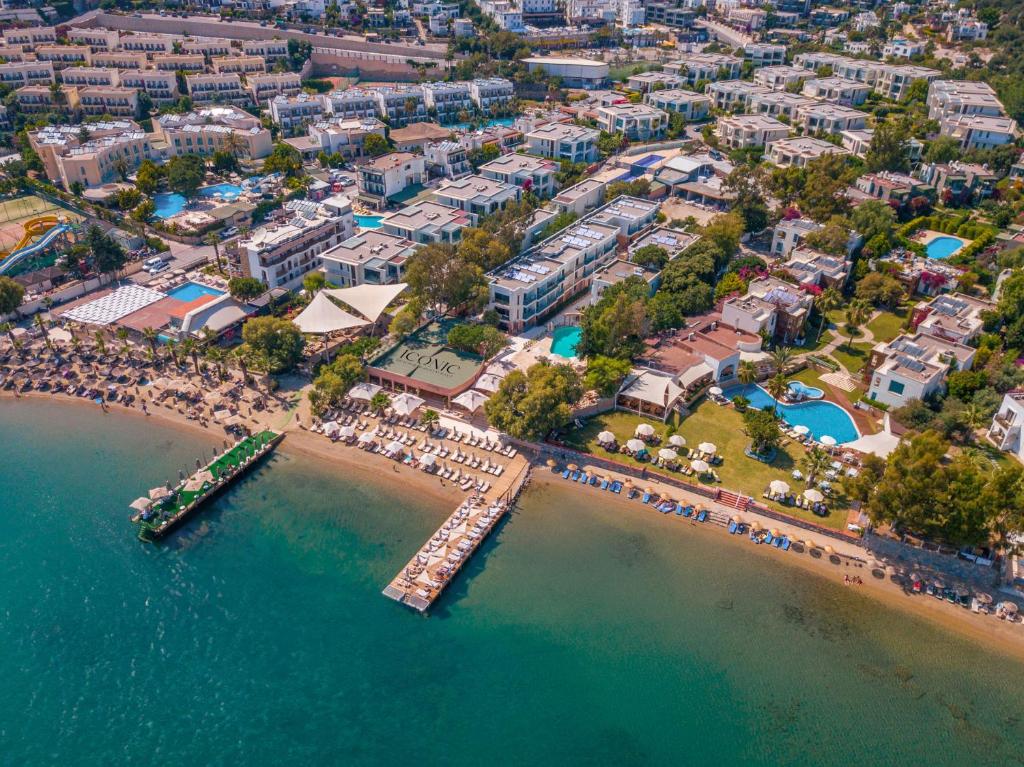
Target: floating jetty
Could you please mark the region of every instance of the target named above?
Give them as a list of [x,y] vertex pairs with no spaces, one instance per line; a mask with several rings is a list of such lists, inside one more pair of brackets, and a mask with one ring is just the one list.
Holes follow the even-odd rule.
[[148,496],[139,498],[131,504],[131,521],[139,526],[138,537],[145,541],[153,541],[162,537],[186,519],[204,503],[227,487],[263,458],[272,452],[284,437],[284,434],[266,430],[244,438],[225,450],[222,454],[187,478],[183,478],[175,488],[169,484],[150,490]]
[[430,607],[514,503],[518,494],[528,481],[530,466],[526,466],[507,491],[497,499],[489,501],[481,495],[475,495],[462,503],[383,590],[383,595],[423,613]]

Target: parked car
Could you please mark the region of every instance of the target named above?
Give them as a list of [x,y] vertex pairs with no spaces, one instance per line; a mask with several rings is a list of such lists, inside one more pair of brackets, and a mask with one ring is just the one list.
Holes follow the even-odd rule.
[[222,231],[221,236],[226,239],[227,238],[233,237],[238,234],[238,227],[230,227]]

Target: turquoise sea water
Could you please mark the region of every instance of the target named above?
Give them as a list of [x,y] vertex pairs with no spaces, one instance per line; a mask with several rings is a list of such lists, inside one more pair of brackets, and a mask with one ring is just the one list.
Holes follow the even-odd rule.
[[47,402],[0,401],[0,433],[7,435],[0,486],[0,764],[482,765],[1003,765],[1019,763],[1024,747],[1020,702],[1024,667],[847,589],[779,563],[779,556],[623,503],[597,504],[587,491],[536,485],[427,618],[381,597],[380,589],[449,512],[446,504],[425,503],[396,478],[392,488],[366,485],[342,469],[281,453],[162,546],[142,545],[127,522],[127,505],[139,492],[175,474],[212,441],[159,428],[152,422]]

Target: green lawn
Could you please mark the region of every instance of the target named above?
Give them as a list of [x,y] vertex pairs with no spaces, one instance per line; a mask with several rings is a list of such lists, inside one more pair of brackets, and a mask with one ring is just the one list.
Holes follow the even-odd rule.
[[[723,488],[748,495],[788,514],[838,529],[844,528],[846,523],[845,498],[836,499],[835,510],[826,518],[817,517],[810,512],[765,501],[761,496],[772,480],[781,479],[788,482],[796,493],[804,486],[791,478],[792,471],[799,466],[804,452],[802,446],[789,442],[782,446],[772,464],[765,464],[747,457],[744,452],[750,442],[743,431],[742,416],[732,408],[720,406],[705,400],[675,428],[675,432],[683,436],[691,448],[704,441],[714,442],[724,462],[716,467]],[[633,436],[638,423],[650,423],[665,443],[674,420],[664,425],[630,413],[615,411],[588,420],[582,429],[569,431],[563,439],[572,448],[635,466],[648,465],[625,455],[608,453],[596,443],[597,434],[607,429],[615,435],[620,445]]]
[[[799,380],[806,384],[820,388],[826,391],[830,391],[827,385],[820,377],[827,371],[820,372],[812,368],[808,367],[803,370],[789,376],[792,379]],[[858,400],[866,391],[865,387],[859,386],[852,392],[845,392],[835,388],[836,393],[843,395],[848,402],[838,404],[845,404],[849,407],[852,407],[854,402]]]
[[817,323],[808,324],[806,340],[803,346],[790,346],[795,354],[816,352],[823,348],[835,338],[835,334],[826,327],[822,332],[820,337],[815,341],[815,336],[817,332]]
[[875,340],[886,342],[891,340],[903,332],[908,314],[907,309],[898,309],[894,312],[884,311],[868,323],[867,328],[873,335]]
[[854,342],[851,349],[850,344],[844,343],[831,352],[831,356],[846,367],[849,372],[853,374],[858,373],[870,359],[870,350],[874,347],[870,344]]

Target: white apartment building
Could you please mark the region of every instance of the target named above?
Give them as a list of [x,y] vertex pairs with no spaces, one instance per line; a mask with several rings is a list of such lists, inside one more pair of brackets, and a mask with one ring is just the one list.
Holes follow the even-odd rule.
[[580,218],[587,212],[597,207],[603,202],[606,183],[595,178],[588,178],[559,192],[552,200],[558,212],[573,212]]
[[751,98],[756,95],[763,95],[773,92],[769,89],[747,81],[734,80],[709,83],[705,92],[712,100],[715,108],[725,111],[746,111]]
[[238,274],[257,278],[269,288],[298,289],[306,274],[322,266],[321,255],[335,246],[352,237],[354,233],[354,222],[350,200],[341,196],[335,196],[318,203],[305,200],[294,200],[284,203],[284,215],[257,228],[238,243],[236,253],[229,257],[229,262]]
[[43,27],[9,28],[3,31],[4,44],[10,46],[19,46],[26,50],[31,49],[38,45],[55,44],[57,39],[56,29],[50,25]]
[[180,54],[169,53],[154,55],[152,59],[153,66],[158,70],[174,72],[183,71],[187,73],[203,73],[206,67],[205,57],[200,54]]
[[428,201],[407,206],[396,212],[384,216],[381,222],[381,231],[421,244],[437,242],[446,243],[457,243],[461,238],[462,230],[472,224],[469,215],[460,209]]
[[457,122],[461,113],[466,116],[472,115],[474,106],[470,93],[469,83],[465,82],[441,82],[427,82],[421,86],[424,100],[428,110],[432,110],[437,117],[438,122],[443,124]]
[[987,39],[988,27],[986,23],[975,19],[958,19],[953,21],[947,26],[946,37],[947,42],[982,40]]
[[377,93],[375,91],[356,88],[350,88],[345,90],[337,90],[326,94],[329,100],[331,112],[336,116],[348,119],[357,118],[375,118],[383,115]]
[[528,191],[543,199],[553,196],[556,188],[556,173],[558,168],[554,162],[524,154],[508,153],[480,166],[477,172],[482,176],[519,187],[525,192]]
[[358,234],[323,252],[321,258],[327,282],[342,287],[352,287],[364,284],[379,285],[394,284],[403,280],[406,263],[415,251],[416,245],[412,241],[377,230],[364,230]]
[[705,120],[709,115],[711,107],[711,99],[704,95],[681,89],[669,89],[651,92],[646,95],[644,101],[649,105],[668,113],[677,113],[682,115],[687,122]]
[[250,56],[259,56],[269,62],[288,57],[288,49],[287,40],[245,40],[242,44],[242,50],[245,55]]
[[801,136],[790,138],[783,138],[770,143],[767,148],[767,157],[770,162],[779,167],[804,167],[811,161],[828,154],[849,154],[846,150],[827,141],[809,136]]
[[209,57],[225,57],[238,54],[233,48],[230,40],[226,38],[206,37],[197,37],[181,41],[180,48],[183,53],[190,54],[199,54]]
[[266,61],[260,56],[245,56],[233,55],[215,57],[211,59],[211,66],[214,73],[235,73],[247,75],[266,73]]
[[898,101],[904,97],[912,84],[916,81],[923,80],[929,83],[942,75],[940,71],[924,67],[911,65],[904,65],[898,66],[888,65],[880,68],[878,78],[874,85],[875,91],[887,98]]
[[292,136],[304,131],[305,125],[320,121],[330,113],[330,101],[325,95],[300,93],[293,96],[280,95],[270,99],[269,104],[270,115],[273,122],[280,127],[286,136]]
[[597,143],[599,132],[590,128],[571,124],[549,123],[540,126],[526,133],[525,138],[527,150],[530,154],[537,155],[558,161],[567,160],[576,163],[591,163],[597,159]]
[[968,345],[980,335],[984,327],[983,315],[996,309],[995,303],[957,292],[938,295],[915,306],[912,313],[912,324],[919,333],[925,333],[936,338],[961,344]]
[[929,119],[940,120],[963,115],[983,115],[993,117],[1004,116],[1004,107],[993,89],[987,83],[970,81],[936,80],[929,85],[927,101]]
[[686,83],[685,78],[664,72],[656,71],[654,72],[644,72],[629,76],[626,83],[626,88],[631,91],[643,93],[649,93],[658,89],[677,89]]
[[72,44],[88,46],[93,52],[116,50],[120,47],[120,36],[117,31],[98,28],[71,28],[64,34]]
[[822,132],[830,134],[838,134],[844,131],[863,129],[866,124],[867,114],[853,108],[831,103],[818,103],[798,108],[796,116],[797,122],[808,133],[815,133]]
[[1024,390],[1015,389],[1005,393],[1002,401],[994,417],[988,433],[988,439],[1001,450],[1009,452],[1016,456],[1018,460],[1024,462],[1024,442],[1021,438],[1021,431],[1024,424]]
[[894,38],[886,43],[882,52],[884,58],[898,58],[909,59],[915,56],[923,55],[925,48],[925,42],[917,40],[911,40],[904,38]]
[[146,54],[136,52],[114,51],[98,52],[92,55],[92,63],[94,67],[122,70],[139,70],[148,68],[149,64]]
[[152,35],[132,34],[121,37],[121,49],[128,51],[135,51],[150,54],[173,54],[174,43],[178,38],[168,35]]
[[427,143],[424,147],[424,155],[427,167],[431,174],[453,179],[461,178],[468,175],[472,172],[472,167],[468,160],[467,150],[459,142],[445,140],[434,143]]
[[845,106],[856,106],[865,102],[871,90],[867,85],[841,77],[828,77],[811,79],[804,82],[801,92],[804,96]]
[[70,66],[90,66],[92,53],[89,48],[82,46],[60,45],[37,46],[35,50],[37,61],[47,61],[52,62],[55,69],[60,69]]
[[137,89],[114,86],[87,86],[77,88],[78,105],[83,115],[95,116],[134,117],[138,114],[138,93]]
[[468,82],[470,98],[480,112],[486,115],[493,115],[503,113],[510,108],[515,99],[515,92],[513,83],[506,79],[498,77],[478,78]]
[[407,187],[423,183],[426,177],[424,156],[405,152],[393,152],[362,163],[357,169],[357,183],[360,198],[372,205],[380,207],[386,205],[389,199],[405,191]]
[[794,248],[798,247],[808,234],[822,228],[819,224],[809,219],[802,219],[782,220],[774,227],[771,248],[772,257],[786,259]]
[[157,104],[164,104],[176,101],[179,97],[177,78],[175,73],[155,70],[124,70],[119,72],[118,77],[121,86],[145,91],[152,101]]
[[522,196],[522,188],[480,175],[472,175],[463,178],[443,181],[431,194],[431,199],[438,204],[459,209],[467,213],[474,225],[478,223],[480,218],[494,213],[504,208],[510,203],[519,201]]
[[427,120],[427,110],[423,89],[419,86],[396,85],[378,88],[375,92],[380,113],[392,127],[404,127],[410,123]]
[[777,66],[785,64],[787,50],[785,45],[762,43],[750,43],[744,46],[744,57],[745,61],[751,62],[754,67]]
[[60,81],[67,86],[115,86],[119,84],[118,74],[117,70],[92,67],[72,67],[60,71]]
[[923,399],[944,389],[947,374],[951,369],[965,370],[971,367],[976,352],[974,348],[919,332],[915,334],[902,334],[890,342],[880,342],[872,349],[870,361],[865,369],[865,378],[870,380],[868,396],[872,399],[894,408],[902,406],[912,399]]
[[1008,117],[996,117],[974,114],[946,118],[940,122],[940,133],[955,138],[964,150],[979,149],[989,149],[1014,142],[1018,134],[1017,122]]
[[263,128],[260,119],[234,106],[209,106],[196,109],[186,114],[164,114],[153,119],[155,135],[166,142],[171,156],[193,153],[210,156],[217,151],[229,151],[240,157],[248,159],[260,159],[269,155],[273,147],[270,130]]
[[820,104],[817,100],[784,91],[771,91],[767,93],[754,94],[750,97],[747,112],[751,114],[761,114],[777,118],[784,117],[791,122],[795,122],[800,109]]
[[249,96],[242,83],[238,74],[234,73],[225,73],[221,74],[202,74],[186,75],[186,84],[189,95],[195,105],[200,105],[220,103],[243,104],[249,103]]
[[297,96],[301,91],[301,77],[296,73],[284,72],[282,73],[254,74],[246,76],[246,86],[254,103],[263,105],[276,96]]
[[723,144],[731,149],[745,149],[761,147],[789,136],[790,127],[771,117],[757,114],[721,116],[718,120],[715,133]]
[[380,121],[374,118],[357,118],[345,119],[334,118],[309,125],[308,136],[311,142],[321,150],[328,154],[338,153],[347,158],[361,158],[364,154],[364,144],[367,136],[371,135],[386,136],[386,126]]
[[753,74],[753,83],[777,91],[783,91],[790,86],[813,77],[814,73],[801,67],[785,65],[768,66],[757,69]]
[[713,81],[725,79],[736,79],[740,77],[743,61],[735,56],[713,53],[690,53],[675,61],[665,64],[664,71],[684,77],[689,85],[694,85],[699,81]]
[[595,114],[596,120],[602,129],[611,133],[621,133],[632,141],[649,141],[663,136],[668,125],[668,115],[659,109],[643,104],[613,104],[596,108]]

